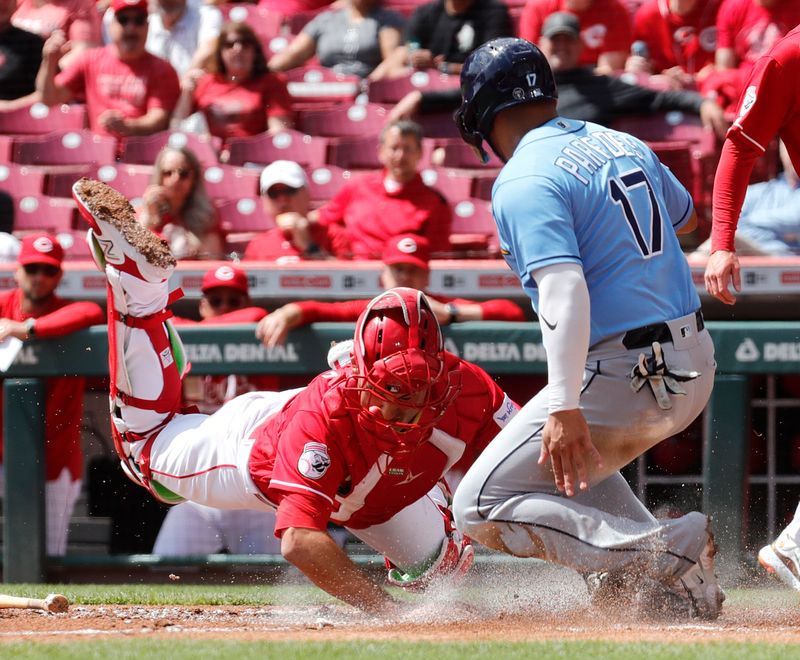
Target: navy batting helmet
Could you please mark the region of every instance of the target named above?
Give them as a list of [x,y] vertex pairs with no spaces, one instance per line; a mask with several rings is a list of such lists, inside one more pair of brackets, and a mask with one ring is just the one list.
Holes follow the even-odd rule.
[[535,45],[521,38],[497,38],[484,44],[472,52],[464,63],[460,78],[462,104],[454,116],[464,141],[475,148],[483,162],[488,162],[488,155],[483,147],[482,140],[488,140],[496,114],[503,109],[516,105],[557,99],[557,90],[551,69],[544,55]]

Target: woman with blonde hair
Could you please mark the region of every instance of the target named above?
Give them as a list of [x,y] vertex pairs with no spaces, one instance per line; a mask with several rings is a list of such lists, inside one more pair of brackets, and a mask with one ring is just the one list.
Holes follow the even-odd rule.
[[143,205],[139,214],[139,221],[169,242],[171,251],[180,259],[221,258],[224,251],[224,238],[220,229],[217,214],[203,184],[202,167],[196,155],[188,148],[166,146],[157,156],[151,182],[143,194]]
[[293,116],[290,98],[286,84],[282,77],[269,72],[262,47],[253,29],[245,23],[229,22],[222,27],[213,56],[205,72],[195,70],[188,73],[182,84],[182,95],[174,114],[174,120],[181,120],[198,110],[205,116],[210,133],[223,139],[256,135],[265,131],[275,131],[291,127]]

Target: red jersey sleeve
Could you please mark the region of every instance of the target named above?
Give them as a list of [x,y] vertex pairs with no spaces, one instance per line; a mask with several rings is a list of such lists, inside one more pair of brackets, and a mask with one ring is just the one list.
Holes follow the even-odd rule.
[[89,41],[97,43],[101,42],[100,20],[96,4],[91,0],[84,0],[76,4],[74,13],[68,31],[68,39],[71,41]]
[[291,98],[289,94],[287,85],[283,77],[269,73],[265,78],[264,89],[264,104],[266,108],[267,117],[290,117],[293,115]]
[[271,501],[278,503],[276,526],[276,536],[291,526],[324,530],[335,507],[335,496],[347,472],[345,459],[332,440],[335,434],[331,433],[331,425],[324,412],[302,409],[297,411],[282,430],[267,494]]
[[248,307],[242,309],[236,310],[211,318],[205,319],[200,322],[201,325],[220,325],[229,324],[252,323],[257,322],[267,315],[267,311],[259,307]]
[[355,188],[355,182],[346,182],[328,203],[319,208],[318,213],[318,224],[327,227],[333,225],[343,225],[346,211]]
[[35,336],[41,338],[60,337],[90,326],[105,323],[106,317],[102,310],[97,304],[90,302],[76,302],[67,304],[51,313],[36,318],[35,325]]
[[154,74],[150,79],[147,104],[146,106],[148,111],[154,108],[161,108],[169,112],[173,111],[180,95],[180,84],[178,76],[175,70],[170,63],[160,58],[153,57]]
[[552,12],[559,11],[559,7],[557,3],[547,2],[546,3],[541,0],[529,0],[525,4],[520,18],[519,29],[519,36],[533,43],[537,43],[539,39],[544,18]]
[[632,40],[632,32],[631,17],[628,11],[618,1],[610,2],[607,8],[608,13],[604,21],[608,31],[603,42],[602,52],[629,51]]
[[479,303],[482,311],[482,320],[489,321],[525,321],[525,314],[521,307],[512,301],[504,299],[493,299]]
[[328,303],[311,300],[305,300],[296,302],[302,313],[302,325],[318,322],[345,322],[356,321],[361,313],[366,307],[370,300],[358,300]]
[[92,54],[96,55],[101,51],[98,49],[86,49],[78,54],[70,63],[68,67],[56,75],[55,80],[56,85],[65,87],[76,97],[83,97],[85,89],[86,73],[87,64]]

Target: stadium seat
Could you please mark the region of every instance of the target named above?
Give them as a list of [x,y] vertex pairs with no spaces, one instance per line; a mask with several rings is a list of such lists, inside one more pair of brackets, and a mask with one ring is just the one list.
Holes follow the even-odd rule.
[[309,135],[329,137],[353,137],[373,135],[377,135],[386,123],[387,110],[381,106],[373,104],[347,105],[336,106],[330,109],[308,110],[298,113],[298,128]]
[[31,106],[12,111],[0,112],[0,134],[13,134],[22,135],[50,133],[56,131],[68,131],[81,130],[86,127],[86,108],[83,104],[62,105],[49,107],[41,103],[36,103]]
[[473,194],[475,198],[490,201],[493,186],[496,179],[495,174],[482,173],[474,176],[474,181]]
[[351,179],[353,175],[350,171],[334,165],[326,165],[318,168],[306,168],[308,180],[309,196],[313,205],[319,205],[329,200],[338,192],[342,185]]
[[56,132],[41,136],[28,136],[15,138],[12,147],[12,161],[17,163],[40,166],[49,166],[84,165],[94,163],[106,164],[114,162],[117,144],[114,138],[94,134],[87,130]]
[[221,165],[206,168],[203,174],[205,189],[212,198],[222,201],[256,197],[260,195],[259,186],[260,169],[246,168]]
[[491,204],[485,200],[467,199],[451,205],[452,215],[452,223],[450,240],[455,251],[480,256],[496,256],[498,252],[498,242],[496,226],[491,211]]
[[44,190],[45,174],[28,166],[21,166],[10,164],[8,165],[0,165],[0,190],[3,190],[14,196],[27,196],[31,195],[36,196],[42,194]]
[[459,87],[460,76],[443,74],[435,70],[427,70],[425,71],[416,71],[407,76],[398,78],[391,78],[370,82],[368,89],[368,98],[370,103],[387,104],[395,104],[410,92],[415,90],[428,91],[455,89]]
[[225,233],[250,232],[263,232],[275,226],[272,219],[264,210],[260,199],[256,197],[251,197],[238,200],[228,200],[216,204],[221,226]]
[[15,197],[14,231],[29,231],[33,230],[54,233],[71,231],[74,223],[76,211],[75,205],[65,200],[56,199],[43,196],[32,196]]
[[0,135],[0,163],[9,163],[11,159],[13,141],[14,137],[9,135]]
[[228,141],[227,146],[229,155],[228,164],[241,166],[252,164],[264,166],[278,159],[297,161],[302,167],[315,166],[321,166],[325,163],[328,144],[328,140],[324,138],[311,136],[295,130],[286,130],[273,134],[264,133],[256,136],[245,138],[233,138]]
[[684,141],[691,144],[693,151],[699,151],[702,155],[716,152],[720,147],[718,140],[715,134],[704,127],[699,117],[677,112],[661,113],[647,117],[629,117],[615,121],[612,125],[614,129],[629,133],[646,142],[665,142]]
[[502,163],[485,144],[489,157],[489,163],[485,165],[482,164],[474,150],[459,138],[435,140],[436,148],[432,156],[432,160],[435,165],[441,167],[467,169],[485,171],[502,168]]
[[223,16],[224,21],[242,22],[248,24],[254,31],[261,42],[265,43],[281,33],[285,17],[279,12],[263,7],[251,4],[241,3],[225,3],[217,6]]
[[65,260],[71,261],[82,260],[89,260],[92,258],[90,249],[86,239],[87,230],[72,230],[70,231],[62,231],[57,233],[57,237],[63,248]]
[[422,171],[422,177],[425,183],[439,191],[446,199],[449,203],[453,204],[471,198],[474,181],[474,177],[468,172],[443,168],[427,168]]
[[321,66],[308,66],[301,68],[294,69],[285,73],[289,94],[296,102],[317,103],[323,102],[333,103],[342,101],[352,103],[360,91],[361,80],[358,76],[340,74]]
[[[379,141],[376,135],[355,137],[330,138],[330,143],[328,149],[327,163],[346,169],[379,169],[383,168],[378,156],[378,149]],[[423,138],[422,147],[422,156],[420,162],[421,168],[430,166],[432,152],[434,148],[434,142]]]
[[125,138],[122,142],[120,160],[125,163],[148,165],[153,165],[160,151],[166,146],[177,148],[185,147],[191,150],[197,157],[202,165],[206,167],[218,164],[218,154],[219,140],[203,135],[173,131],[163,131],[147,136],[137,136]]
[[453,113],[448,112],[442,113],[432,113],[419,116],[416,120],[423,129],[423,133],[426,137],[435,138],[452,138],[461,139],[459,130],[453,118]]

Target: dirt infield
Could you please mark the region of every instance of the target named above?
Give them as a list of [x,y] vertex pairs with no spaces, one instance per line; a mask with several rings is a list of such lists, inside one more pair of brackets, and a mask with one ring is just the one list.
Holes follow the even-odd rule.
[[472,606],[461,611],[451,608],[446,622],[426,605],[404,620],[384,621],[367,618],[344,606],[292,607],[288,606],[246,607],[199,607],[90,606],[74,605],[64,615],[25,610],[0,610],[0,642],[25,640],[47,642],[92,638],[137,637],[223,638],[243,641],[280,640],[343,641],[347,640],[470,641],[585,640],[679,642],[749,642],[800,643],[800,611],[795,607],[740,604],[728,607],[717,621],[672,623],[642,622],[624,614],[578,608],[571,611],[527,611],[514,614],[503,613],[486,618],[486,613]]

